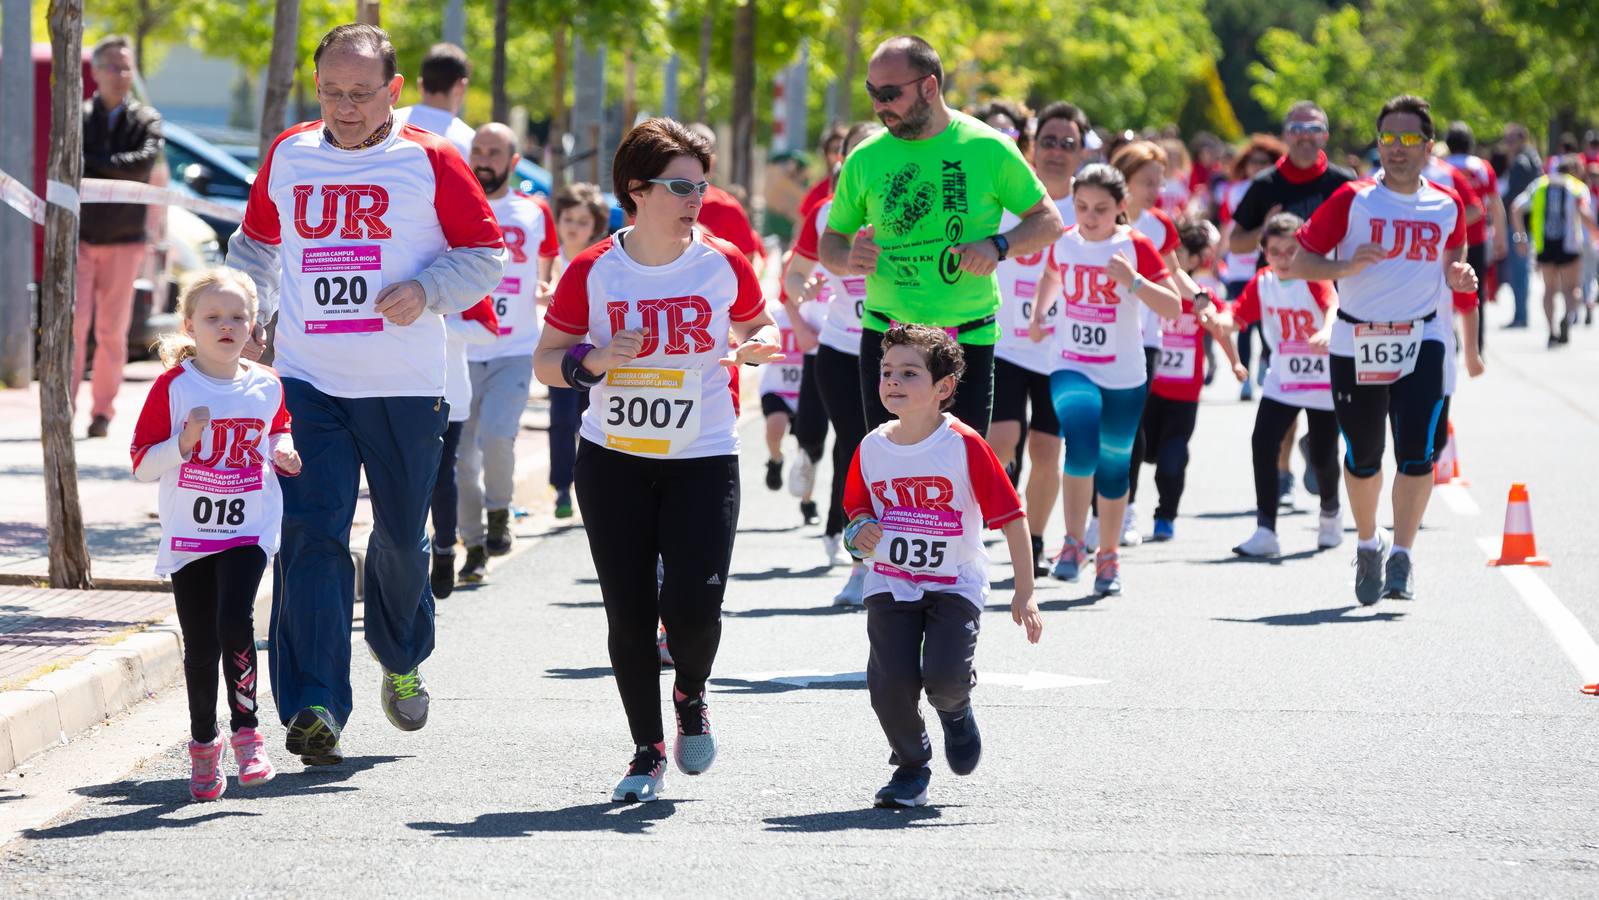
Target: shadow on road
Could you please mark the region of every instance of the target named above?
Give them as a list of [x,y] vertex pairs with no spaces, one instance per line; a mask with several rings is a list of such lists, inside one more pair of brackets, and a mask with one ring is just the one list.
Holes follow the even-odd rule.
[[822,577],[831,572],[832,567],[825,565],[821,565],[809,569],[799,570],[794,570],[786,566],[774,567],[763,572],[751,573],[734,573],[730,576],[730,580],[741,581],[764,581],[797,578],[813,578]]
[[783,833],[818,833],[860,830],[893,830],[905,828],[955,827],[969,823],[932,822],[942,816],[941,809],[959,807],[930,805],[924,807],[900,809],[882,808],[869,808],[791,816],[772,817],[764,819],[768,831]]
[[433,822],[411,822],[408,827],[420,831],[431,832],[434,837],[469,838],[494,838],[521,837],[544,833],[609,832],[620,834],[648,834],[654,823],[669,817],[674,813],[678,804],[695,801],[662,799],[649,803],[625,805],[612,802],[578,805],[560,809],[484,814],[469,822],[459,823]]
[[547,604],[552,607],[573,609],[580,608],[603,608],[603,601],[597,600],[592,601],[558,601]]
[[[28,839],[51,839],[93,837],[114,832],[143,832],[157,829],[188,828],[218,819],[258,816],[262,813],[233,808],[235,801],[249,802],[263,799],[349,792],[357,788],[337,783],[379,765],[411,757],[373,755],[347,758],[341,766],[307,768],[304,772],[282,772],[271,782],[254,788],[240,788],[232,778],[227,793],[216,804],[196,804],[189,799],[187,778],[118,782],[81,788],[76,792],[100,803],[88,805],[86,817],[45,828],[29,829],[23,833]],[[139,807],[124,813],[100,816],[93,814],[101,807]],[[173,816],[180,811],[194,815]]]
[[844,673],[839,675],[806,677],[798,676],[790,680],[754,680],[724,677],[711,677],[707,683],[717,688],[717,693],[737,695],[782,693],[800,690],[865,690],[866,682],[864,673]]
[[731,618],[760,618],[786,616],[804,616],[808,617],[819,616],[847,615],[863,611],[861,607],[828,605],[824,606],[761,608],[742,610],[723,608],[723,616]]
[[610,666],[595,666],[597,667],[573,668],[552,668],[546,670],[546,677],[562,680],[588,680],[612,677],[613,671]]
[[1285,554],[1274,557],[1251,557],[1234,554],[1228,557],[1190,560],[1187,562],[1200,562],[1213,565],[1248,564],[1259,565],[1280,565],[1286,562],[1314,558],[1324,553],[1326,549],[1314,548],[1289,554]]
[[1250,619],[1218,617],[1212,621],[1283,626],[1301,626],[1339,623],[1384,622],[1400,620],[1406,615],[1402,612],[1377,612],[1366,615],[1352,616],[1346,614],[1362,610],[1357,606],[1351,606],[1296,613],[1287,613]]

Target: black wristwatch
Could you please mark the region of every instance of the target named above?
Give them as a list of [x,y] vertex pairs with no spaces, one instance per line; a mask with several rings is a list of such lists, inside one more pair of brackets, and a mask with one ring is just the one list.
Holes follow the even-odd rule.
[[1007,258],[1009,246],[1008,240],[1001,234],[990,235],[988,240],[993,243],[997,250],[998,254],[998,260],[1002,261]]

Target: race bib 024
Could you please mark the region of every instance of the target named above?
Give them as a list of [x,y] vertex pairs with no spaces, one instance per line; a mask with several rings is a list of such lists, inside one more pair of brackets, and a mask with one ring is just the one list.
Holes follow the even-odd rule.
[[1277,370],[1279,382],[1283,391],[1293,393],[1320,391],[1329,391],[1331,386],[1328,349],[1300,341],[1283,341],[1272,361],[1273,368]]

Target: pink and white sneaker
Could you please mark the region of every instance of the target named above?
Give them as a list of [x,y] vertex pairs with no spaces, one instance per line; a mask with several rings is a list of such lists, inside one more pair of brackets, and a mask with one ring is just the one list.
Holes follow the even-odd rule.
[[189,786],[192,799],[196,801],[212,801],[222,796],[226,787],[226,776],[219,770],[226,745],[219,734],[214,740],[208,743],[202,743],[191,740],[187,746],[191,761],[191,775]]
[[231,743],[239,770],[238,779],[241,787],[255,786],[271,781],[277,773],[272,762],[265,752],[265,740],[256,729],[245,727],[233,733]]

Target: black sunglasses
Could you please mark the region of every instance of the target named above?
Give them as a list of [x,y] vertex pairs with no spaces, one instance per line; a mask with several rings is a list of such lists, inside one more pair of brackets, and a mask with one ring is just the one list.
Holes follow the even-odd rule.
[[880,103],[891,103],[899,99],[903,92],[903,88],[918,83],[928,77],[932,73],[928,73],[906,82],[879,87],[872,85],[870,81],[865,82],[866,91],[871,99]]
[[1037,143],[1040,149],[1051,150],[1058,149],[1066,151],[1071,151],[1077,149],[1079,145],[1079,139],[1070,137],[1058,138],[1052,136],[1039,139]]

